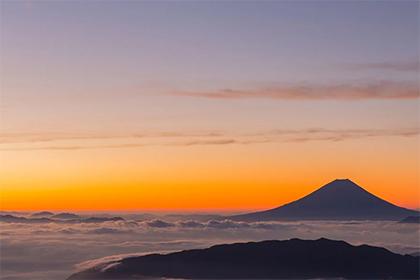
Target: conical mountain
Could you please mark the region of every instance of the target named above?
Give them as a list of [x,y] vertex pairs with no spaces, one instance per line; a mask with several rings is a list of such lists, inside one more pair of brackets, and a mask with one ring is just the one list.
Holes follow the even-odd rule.
[[337,179],[325,185],[308,195],[300,199],[274,209],[235,216],[230,217],[236,220],[252,221],[283,220],[399,220],[408,216],[418,215],[419,212],[397,206],[378,197],[372,194],[348,179]]

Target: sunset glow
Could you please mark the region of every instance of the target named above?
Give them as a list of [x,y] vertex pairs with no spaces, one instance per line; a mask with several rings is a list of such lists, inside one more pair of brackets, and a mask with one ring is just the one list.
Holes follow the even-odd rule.
[[399,5],[395,2],[320,2],[316,3],[268,2],[261,5],[251,2],[217,4],[210,2],[157,2],[128,1],[121,5],[114,1],[58,1],[2,1],[1,6],[1,49],[0,210],[100,210],[191,211],[264,209],[284,204],[297,199],[336,178],[350,178],[378,196],[404,207],[420,208],[419,173],[419,134],[418,41],[419,21],[415,1]]
[[418,172],[418,156],[410,152],[417,149],[418,137],[384,138],[381,143],[376,139],[353,140],[323,143],[319,142],[299,143],[283,145],[274,143],[243,145],[234,144],[179,147],[156,147],[51,151],[9,151],[2,154],[13,155],[1,171],[2,205],[3,210],[19,209],[36,210],[48,209],[97,210],[160,210],[263,209],[283,204],[299,198],[333,179],[350,177],[376,195],[400,205],[413,208],[419,207]]

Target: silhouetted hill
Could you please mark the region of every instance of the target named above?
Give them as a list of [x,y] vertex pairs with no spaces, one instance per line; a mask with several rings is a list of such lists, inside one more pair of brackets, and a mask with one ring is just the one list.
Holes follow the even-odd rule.
[[325,185],[319,189],[300,199],[274,209],[246,214],[232,216],[230,219],[248,221],[279,220],[398,220],[411,215],[418,215],[417,211],[411,210],[394,205],[368,192],[350,180],[346,179],[335,180]]
[[44,218],[44,217],[46,218],[54,215],[54,213],[46,211],[41,211],[43,212],[38,212],[31,214],[31,217],[34,218]]
[[210,214],[167,214],[169,215],[165,215],[164,218],[171,221],[183,221],[190,220],[201,221],[218,220],[222,220],[226,219],[226,217],[222,215]]
[[59,219],[63,220],[74,219],[78,219],[81,217],[77,215],[72,213],[61,213],[51,216],[52,219]]
[[123,221],[125,220],[121,217],[92,217],[86,218],[68,219],[64,219],[44,218],[46,217],[40,218],[29,218],[21,217],[10,215],[0,215],[0,222],[11,223],[61,223],[65,224],[88,223],[99,223],[108,222]]
[[48,223],[53,221],[47,218],[29,218],[21,217],[10,215],[0,215],[0,222],[11,223]]
[[400,223],[407,223],[420,224],[420,216],[410,216],[408,217],[407,217],[401,220]]
[[80,222],[87,223],[97,223],[108,222],[113,221],[111,222],[119,221],[123,221],[125,220],[121,217],[88,217],[90,218],[85,218],[80,220]]
[[67,280],[98,279],[136,279],[157,277],[191,279],[212,279],[289,278],[333,278],[396,279],[416,279],[420,278],[419,267],[419,258],[407,255],[401,255],[393,253],[383,248],[365,245],[353,246],[343,241],[335,241],[321,238],[317,240],[306,240],[294,239],[282,241],[268,241],[219,245],[204,249],[188,250],[164,255],[158,254],[127,258],[119,261],[109,263],[74,274]]

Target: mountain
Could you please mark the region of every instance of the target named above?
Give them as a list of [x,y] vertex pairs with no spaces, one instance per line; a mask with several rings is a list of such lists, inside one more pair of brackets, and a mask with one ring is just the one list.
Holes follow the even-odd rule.
[[205,249],[188,250],[167,254],[155,254],[136,257],[131,257],[97,266],[70,276],[67,280],[98,279],[132,279],[171,278],[194,279],[215,279],[290,278],[327,278],[402,279],[416,279],[420,277],[418,257],[395,254],[383,248],[365,245],[354,246],[342,241],[335,241],[322,238],[317,240],[307,240],[293,239],[281,241],[267,241],[218,245]]
[[420,224],[420,216],[409,216],[405,218],[400,221],[400,223],[407,223],[416,224]]
[[55,219],[66,220],[74,219],[78,219],[81,217],[77,215],[72,213],[61,213],[54,215],[49,218]]
[[121,217],[90,217],[88,218],[81,219],[79,220],[75,220],[83,223],[95,223],[112,222],[121,221],[125,221],[125,219]]
[[47,218],[29,218],[21,217],[10,215],[0,215],[0,222],[9,223],[47,223],[51,222],[51,220]]
[[38,212],[31,214],[31,217],[34,218],[46,218],[54,215],[54,213],[46,211],[41,211],[43,212]]
[[43,218],[28,218],[10,215],[0,215],[0,222],[9,223],[60,223],[65,224],[88,223],[100,223],[109,222],[126,221],[121,217],[91,217],[85,218],[69,219],[71,218],[65,219],[56,219],[41,217]]
[[416,211],[400,207],[386,201],[370,193],[350,180],[346,179],[337,179],[325,185],[308,195],[300,199],[274,209],[246,214],[231,216],[230,218],[235,220],[250,221],[285,220],[399,220],[410,215],[415,216],[420,214]]

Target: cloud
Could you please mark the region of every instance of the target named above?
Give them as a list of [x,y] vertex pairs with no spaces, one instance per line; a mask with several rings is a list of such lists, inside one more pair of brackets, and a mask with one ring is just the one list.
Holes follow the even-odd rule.
[[146,222],[146,223],[149,227],[160,228],[166,228],[175,226],[174,224],[170,223],[160,220],[154,220],[150,221]]
[[181,227],[190,228],[202,228],[206,226],[202,223],[196,221],[190,220],[186,221],[183,221],[179,222],[179,224]]
[[255,229],[274,230],[288,227],[281,223],[275,222],[245,222],[235,221],[227,219],[222,220],[210,220],[206,222],[199,222],[191,220],[187,221],[182,221],[177,223],[177,226],[184,228],[196,228],[219,229]]
[[102,266],[100,265],[105,265],[111,262],[117,262],[125,258],[130,257],[134,257],[144,255],[142,254],[122,254],[118,255],[114,255],[96,259],[86,261],[75,265],[77,271],[80,271],[95,267]]
[[208,222],[207,221],[206,226],[211,228],[226,229],[246,228],[251,227],[251,224],[250,223],[242,222],[237,222],[230,220],[226,220],[220,221],[216,220],[212,220]]
[[94,229],[86,233],[99,234],[126,234],[132,232],[131,230],[124,230],[113,228],[106,227],[102,227],[100,228]]
[[105,149],[118,149],[137,148],[153,146],[181,146],[179,147],[194,146],[222,145],[233,144],[245,144],[258,143],[253,141],[242,141],[234,139],[199,139],[197,140],[174,141],[168,142],[144,143],[111,144],[113,145],[73,145],[69,146],[63,145],[32,147],[4,148],[0,148],[0,151],[26,151],[30,150],[34,151],[39,150],[39,151],[46,150],[71,150],[82,150]]
[[[192,132],[162,131],[156,132],[135,132],[115,134],[100,132],[0,132],[0,144],[17,143],[29,143],[52,142],[62,141],[81,140],[89,141],[90,140],[104,140],[127,139],[163,138],[189,138],[204,137],[209,138],[222,136],[221,133],[213,131],[202,132],[198,131]],[[69,148],[73,148],[70,145]]]
[[170,143],[167,145],[174,145],[185,146],[204,145],[222,145],[238,143],[238,141],[234,139],[216,139],[214,140],[200,140],[190,141],[175,143]]
[[[73,150],[112,149],[118,149],[137,148],[155,146],[171,146],[178,147],[201,146],[243,145],[247,145],[269,143],[299,143],[311,141],[327,141],[334,142],[367,138],[384,137],[413,137],[420,134],[420,128],[416,127],[411,128],[369,129],[329,129],[325,128],[291,129],[278,129],[266,131],[261,131],[229,134],[229,133],[218,132],[217,137],[210,132],[201,134],[197,133],[196,135],[212,135],[208,137],[203,136],[197,137],[192,136],[181,138],[179,135],[174,138],[170,138],[166,135],[164,140],[156,139],[152,142],[125,143],[115,144],[89,144],[89,141],[79,143],[70,146],[58,143],[54,145],[32,145],[31,139],[25,146],[17,146],[0,148],[0,151],[56,150],[60,151]],[[23,139],[18,140],[23,142]]]
[[345,68],[351,70],[389,70],[393,71],[412,72],[419,72],[420,70],[420,63],[418,59],[413,59],[412,61],[398,62],[383,62],[363,63],[347,64],[346,63]]
[[382,82],[368,83],[338,84],[332,85],[302,85],[265,87],[254,89],[241,89],[227,88],[214,91],[176,91],[171,93],[171,95],[214,99],[263,99],[286,100],[358,100],[381,99],[415,99],[420,97],[418,83],[401,82],[381,81]]
[[166,220],[172,218],[164,216],[160,219],[152,219],[141,222],[135,222],[126,215],[124,221],[109,222],[100,224],[92,223],[63,224],[59,223],[39,224],[30,224],[0,223],[1,235],[0,233],[1,251],[0,265],[2,269],[2,277],[6,276],[16,280],[21,279],[44,280],[66,279],[72,272],[77,264],[79,269],[106,261],[116,261],[122,257],[159,252],[166,252],[197,248],[204,248],[215,244],[274,239],[288,239],[294,237],[305,239],[316,239],[320,237],[347,241],[355,245],[365,243],[388,248],[400,253],[409,253],[420,251],[420,246],[418,238],[420,228],[416,225],[387,222],[346,222],[330,221],[326,222],[314,221],[279,222],[241,222],[212,219],[200,221],[193,219]]
[[319,141],[331,141],[335,142],[356,139],[380,137],[410,137],[417,136],[420,132],[420,128],[387,129],[329,129],[315,128],[311,129],[297,131],[279,130],[274,130],[266,133],[266,135],[277,136],[283,136],[284,142],[296,142]]

